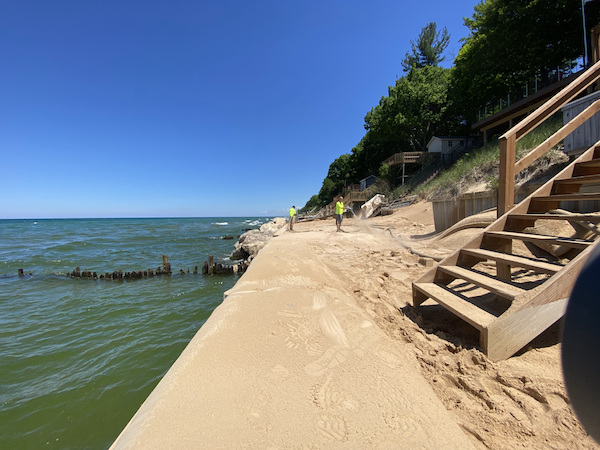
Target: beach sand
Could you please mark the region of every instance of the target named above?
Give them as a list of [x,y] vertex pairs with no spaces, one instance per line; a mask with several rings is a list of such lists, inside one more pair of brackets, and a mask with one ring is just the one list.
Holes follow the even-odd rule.
[[478,335],[470,326],[430,301],[416,311],[410,306],[412,281],[428,269],[429,260],[410,251],[411,247],[421,255],[444,256],[471,238],[478,230],[464,230],[435,240],[431,204],[424,202],[397,210],[393,215],[363,220],[345,219],[342,233],[336,233],[333,219],[296,223],[294,232],[282,229],[255,258],[250,267],[203,326],[115,442],[114,448],[471,448],[600,448],[583,430],[569,405],[560,368],[559,324],[554,326],[508,361],[491,362],[477,349]]

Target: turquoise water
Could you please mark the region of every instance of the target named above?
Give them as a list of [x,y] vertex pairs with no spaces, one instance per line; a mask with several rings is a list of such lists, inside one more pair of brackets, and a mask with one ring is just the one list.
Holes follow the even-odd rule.
[[[224,240],[223,236],[238,235],[267,221],[263,218],[190,218],[186,219],[100,219],[0,220],[0,448],[12,449],[49,448],[107,448],[113,441],[213,310],[222,301],[223,295],[238,279],[238,275],[206,276],[192,274],[195,265],[200,268],[209,255],[215,255],[215,261],[228,263],[235,240]],[[162,265],[162,254],[168,255],[174,275],[126,281],[75,279],[64,276],[78,266],[98,273],[154,269]],[[27,276],[16,276],[21,267]],[[179,269],[187,272],[180,276]]]

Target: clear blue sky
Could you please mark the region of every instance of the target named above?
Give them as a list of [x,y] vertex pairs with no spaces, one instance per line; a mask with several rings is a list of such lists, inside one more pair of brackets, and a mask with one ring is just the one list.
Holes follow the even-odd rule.
[[459,39],[468,35],[462,18],[472,16],[476,0],[434,0],[429,2],[336,0],[332,1],[229,1],[4,0],[0,6],[0,218],[93,217],[266,216],[282,215],[293,204],[300,208],[319,191],[331,161],[350,151],[364,135],[364,117],[402,74],[401,61],[423,27],[432,21],[449,30],[451,37],[444,66],[448,67],[460,49]]

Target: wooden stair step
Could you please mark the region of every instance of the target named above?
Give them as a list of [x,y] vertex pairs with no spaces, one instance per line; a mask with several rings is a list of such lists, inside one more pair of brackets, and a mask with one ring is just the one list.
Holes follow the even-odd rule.
[[459,278],[474,284],[507,299],[513,300],[517,296],[525,292],[525,290],[506,282],[492,276],[485,275],[459,266],[438,266],[438,270],[443,272],[456,278]]
[[571,222],[581,222],[586,221],[596,223],[600,222],[600,215],[592,214],[509,214],[508,219],[527,220],[565,220]]
[[480,258],[487,259],[508,264],[512,266],[520,267],[530,269],[538,273],[553,274],[561,270],[564,266],[545,261],[509,254],[483,249],[461,249],[462,253]]
[[541,201],[548,201],[552,202],[557,201],[575,201],[596,200],[600,200],[600,193],[592,192],[594,193],[582,193],[560,194],[554,194],[549,196],[533,197],[531,199],[532,203],[534,201],[538,202]]
[[558,236],[541,235],[525,233],[504,231],[485,231],[485,236],[486,236],[504,239],[513,239],[530,242],[545,242],[551,244],[564,245],[575,248],[583,249],[593,244],[593,241],[590,241],[583,239],[562,237]]
[[431,298],[444,307],[479,330],[484,330],[496,317],[473,304],[463,299],[446,288],[434,283],[413,283],[413,287],[425,295]]
[[577,163],[575,167],[599,167],[600,169],[600,159],[593,159],[589,161],[581,162]]
[[590,175],[578,176],[570,178],[559,180],[555,180],[554,185],[567,184],[593,184],[600,183],[600,174],[593,174],[595,175]]

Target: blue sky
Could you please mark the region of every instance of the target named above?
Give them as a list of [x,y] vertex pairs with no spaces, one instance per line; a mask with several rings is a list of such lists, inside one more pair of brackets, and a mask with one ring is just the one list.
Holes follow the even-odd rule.
[[320,189],[330,163],[342,154],[349,153],[364,135],[364,117],[402,74],[401,61],[423,27],[432,20],[452,34],[444,65],[448,68],[460,48],[459,40],[468,34],[462,18],[472,16],[476,0],[390,1],[228,1],[156,1],[4,0],[0,7],[0,218],[101,217],[166,217],[282,215],[293,204],[300,208]]

